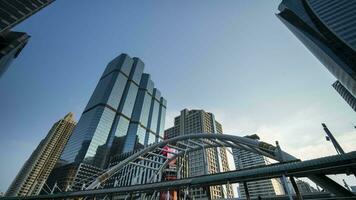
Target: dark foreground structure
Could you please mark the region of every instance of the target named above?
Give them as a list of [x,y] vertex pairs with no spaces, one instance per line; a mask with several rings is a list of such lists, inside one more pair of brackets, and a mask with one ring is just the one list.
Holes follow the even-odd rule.
[[0,77],[4,74],[13,60],[15,58],[19,55],[21,51],[27,43],[30,37],[27,33],[20,32],[9,31],[16,25],[29,17],[48,5],[55,0],[0,0]]
[[356,96],[356,23],[356,1],[352,0],[283,0],[279,7],[280,13],[276,15],[288,28],[321,62],[339,81],[355,98]]

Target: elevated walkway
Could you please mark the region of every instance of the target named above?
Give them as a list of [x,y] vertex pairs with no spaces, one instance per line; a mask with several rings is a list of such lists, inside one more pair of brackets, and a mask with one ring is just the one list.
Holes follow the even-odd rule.
[[[1,198],[1,200],[24,199],[28,200],[33,199],[58,199],[80,197],[87,197],[105,195],[113,195],[133,193],[152,193],[155,191],[165,191],[171,189],[183,188],[199,186],[209,186],[230,183],[244,182],[281,177],[283,175],[297,177],[313,177],[323,179],[324,184],[328,184],[329,179],[325,175],[345,173],[351,173],[356,170],[356,151],[348,153],[320,158],[304,161],[299,161],[284,163],[278,163],[271,165],[232,171],[222,173],[192,177],[184,179],[167,181],[155,183],[136,185],[125,187],[102,189],[68,192],[59,194],[27,197]],[[351,197],[356,195],[351,192],[347,194],[335,195],[338,196]]]

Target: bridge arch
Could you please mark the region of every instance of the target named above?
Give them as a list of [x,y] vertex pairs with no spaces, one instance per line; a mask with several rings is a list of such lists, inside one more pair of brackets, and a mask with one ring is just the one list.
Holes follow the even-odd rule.
[[[152,162],[160,165],[156,170],[156,174],[152,175],[151,180],[152,181],[162,173],[168,163],[172,160],[184,155],[188,152],[200,150],[206,148],[224,148],[228,147],[241,149],[265,156],[280,162],[299,161],[297,158],[281,150],[280,148],[268,143],[246,137],[224,134],[200,133],[196,133],[194,134],[189,134],[183,135],[150,145],[141,150],[139,150],[117,164],[109,168],[103,173],[95,178],[95,180],[89,184],[90,185],[84,189],[89,190],[97,188],[115,174],[122,170],[125,166],[132,165],[140,166],[139,162],[144,160],[148,163]],[[342,187],[324,175],[310,175],[308,178],[330,192],[338,195],[342,195],[347,193],[346,189],[343,190]],[[172,153],[175,155],[171,158],[167,158],[160,163],[150,159],[153,156],[163,157],[162,152]],[[168,147],[176,150],[173,152],[168,152],[163,148]]]

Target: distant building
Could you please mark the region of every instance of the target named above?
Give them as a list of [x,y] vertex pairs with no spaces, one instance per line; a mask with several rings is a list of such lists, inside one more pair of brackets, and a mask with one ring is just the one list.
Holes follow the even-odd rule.
[[[277,195],[281,195],[285,193],[279,179],[267,179],[263,180],[246,182],[249,193],[251,200],[260,197],[258,196],[265,197],[269,197]],[[240,149],[232,148],[235,165],[237,170],[254,167],[266,165],[267,161],[264,156]],[[239,197],[245,199],[246,197],[245,189],[243,184],[239,183],[238,193],[239,191]],[[256,134],[252,136],[245,136],[254,139],[260,139]]]
[[[138,58],[132,58],[125,54],[121,54],[114,59],[108,64],[97,85],[72,135],[61,156],[61,162],[65,163],[58,167],[65,169],[57,169],[52,173],[61,173],[58,175],[54,174],[50,177],[64,177],[64,179],[73,179],[72,168],[76,166],[83,166],[79,163],[84,163],[86,167],[82,169],[89,169],[97,172],[92,175],[99,174],[104,169],[121,161],[120,159],[137,150],[156,142],[162,141],[164,132],[165,115],[167,102],[161,95],[160,91],[155,87],[153,82],[148,74],[143,73],[144,63]],[[73,186],[60,189],[64,190],[68,188],[76,189],[75,185],[89,184],[85,179],[71,183]],[[121,177],[113,176],[112,179],[112,185]],[[58,181],[51,179],[49,182],[53,184]],[[69,170],[65,170],[67,168],[66,164],[71,166]]]
[[[225,148],[210,148],[205,151],[201,150],[189,153],[186,159],[179,159],[177,165],[182,164],[183,168],[182,177],[190,177],[229,171],[226,150]],[[200,133],[222,134],[223,133],[221,124],[215,120],[214,114],[200,110],[191,110],[185,109],[181,111],[181,115],[174,118],[174,126],[165,131],[165,139],[167,139],[181,135],[187,134]],[[233,198],[233,191],[231,185],[219,185],[215,186],[198,188],[194,188],[189,191],[189,195],[194,199],[210,199]],[[206,162],[204,161],[204,157],[206,158]]]
[[356,31],[355,27],[356,15],[356,1],[352,0],[283,0],[279,7],[280,12],[277,16],[288,28],[321,62],[342,84],[355,98],[356,96]]
[[340,95],[350,106],[356,113],[356,99],[342,84],[338,81],[337,81],[331,85],[334,87],[334,88]]
[[296,183],[299,190],[301,194],[316,192],[319,192],[316,189],[311,186],[310,185],[310,184],[304,181],[300,180],[296,180]]
[[14,26],[26,19],[48,5],[55,0],[1,0],[0,3],[0,66],[0,77],[3,75],[11,63],[13,59],[17,57],[28,41],[29,37],[26,33],[10,31]]
[[38,195],[59,158],[68,140],[71,135],[76,123],[73,116],[73,113],[68,113],[65,117],[54,124],[49,132],[45,138],[40,143],[36,149],[31,155],[30,157],[23,166],[10,186],[5,195],[9,197],[12,196],[21,196]]

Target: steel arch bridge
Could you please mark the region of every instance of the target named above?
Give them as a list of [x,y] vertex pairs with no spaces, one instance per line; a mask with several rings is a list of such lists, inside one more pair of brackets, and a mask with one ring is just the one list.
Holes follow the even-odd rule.
[[[300,160],[293,156],[281,150],[279,146],[275,146],[267,143],[246,137],[242,137],[224,134],[200,133],[190,134],[180,136],[154,144],[134,153],[117,164],[109,168],[99,175],[93,178],[83,189],[80,196],[85,196],[85,193],[90,194],[94,191],[101,188],[106,181],[129,166],[131,166],[131,169],[135,168],[148,169],[154,172],[149,178],[149,181],[144,183],[143,185],[155,185],[154,183],[161,182],[162,174],[164,173],[167,166],[171,161],[186,155],[191,152],[213,148],[236,148],[262,155],[282,163],[295,162],[299,162]],[[306,176],[318,185],[337,196],[352,196],[353,194],[332,180],[322,173],[319,174],[311,173]],[[179,186],[191,184],[182,180]],[[169,153],[173,155],[172,157],[163,156],[164,153]],[[134,186],[141,186],[138,184],[134,184]],[[53,198],[48,199],[54,199],[56,195],[53,195]],[[37,199],[42,199],[38,195]],[[28,199],[33,199],[33,197],[29,197]],[[181,169],[177,168],[178,172]],[[169,184],[170,180],[166,182]],[[26,197],[22,199],[27,199]]]
[[[160,179],[167,165],[173,160],[183,156],[190,152],[212,148],[236,148],[262,155],[277,161],[281,163],[285,162],[300,161],[299,159],[281,150],[279,146],[275,146],[262,141],[257,140],[246,137],[224,134],[200,133],[196,133],[194,134],[189,134],[180,136],[163,141],[159,143],[153,144],[139,151],[112,167],[108,169],[102,174],[95,178],[93,182],[86,187],[86,190],[91,190],[99,187],[107,180],[126,166],[130,165],[141,168],[147,168],[157,172],[152,175],[149,183],[162,181]],[[308,176],[308,178],[330,192],[341,196],[346,195],[347,197],[351,193],[324,175],[320,174],[316,175],[315,174]],[[162,156],[162,153],[171,153],[175,156],[169,158]],[[161,158],[162,163],[153,159],[153,158],[157,157]],[[175,151],[164,149],[167,147]]]
[[[137,167],[148,168],[157,172],[151,178],[153,183],[155,180],[155,176],[160,177],[165,169],[165,168],[171,161],[183,156],[190,152],[212,148],[236,148],[262,155],[280,162],[297,161],[298,159],[291,155],[270,144],[246,137],[242,137],[224,134],[200,133],[193,134],[189,134],[180,136],[163,141],[159,143],[153,144],[135,153],[126,159],[114,166],[108,169],[94,180],[86,189],[93,189],[97,188],[108,179],[128,165],[132,165]],[[170,158],[161,155],[164,153],[169,153],[175,155]],[[158,162],[152,158],[162,158],[164,162]],[[153,163],[156,168],[149,167],[149,165]],[[170,150],[164,149],[169,146]]]

